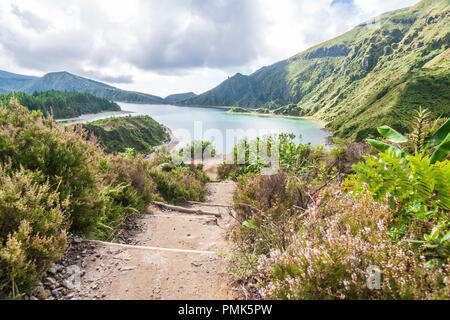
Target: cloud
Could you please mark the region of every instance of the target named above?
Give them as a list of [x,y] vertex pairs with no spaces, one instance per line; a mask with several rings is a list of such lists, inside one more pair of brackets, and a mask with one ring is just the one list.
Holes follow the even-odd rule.
[[237,72],[250,73],[261,67],[289,57],[325,40],[335,37],[362,22],[383,12],[414,4],[419,0],[394,0],[386,1],[364,0],[191,0],[81,0],[65,1],[43,0],[1,0],[0,8],[0,69],[37,74],[64,70],[105,82],[120,83],[131,89],[156,92],[165,95],[179,91],[203,91],[216,85],[227,76]]
[[19,18],[22,22],[25,27],[33,29],[40,32],[44,31],[48,29],[50,25],[50,22],[38,16],[27,10],[24,10],[20,9],[17,5],[13,5],[11,6],[12,8],[11,13]]

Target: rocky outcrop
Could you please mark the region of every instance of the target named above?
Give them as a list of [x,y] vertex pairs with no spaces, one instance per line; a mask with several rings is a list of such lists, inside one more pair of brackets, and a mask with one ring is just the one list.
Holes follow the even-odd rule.
[[327,47],[323,47],[316,50],[310,52],[305,55],[305,59],[310,59],[328,57],[333,57],[346,56],[349,54],[350,50],[347,46],[343,45],[335,45],[337,46]]

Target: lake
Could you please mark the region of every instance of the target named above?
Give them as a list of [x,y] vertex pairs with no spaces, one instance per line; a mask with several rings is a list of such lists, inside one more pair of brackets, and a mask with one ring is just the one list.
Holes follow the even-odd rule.
[[[185,146],[193,140],[205,140],[212,141],[218,152],[224,154],[231,152],[236,142],[245,136],[250,138],[278,133],[292,133],[298,136],[302,136],[302,143],[310,143],[315,146],[326,143],[329,132],[323,129],[316,123],[307,120],[277,117],[271,117],[254,115],[234,114],[226,113],[227,109],[200,107],[186,107],[170,105],[151,105],[118,103],[123,111],[131,112],[131,115],[147,115],[171,129],[180,142],[179,147]],[[76,122],[88,122],[116,116],[126,116],[130,114],[118,112],[114,113],[104,113],[92,115],[85,115],[74,120]],[[300,142],[299,137],[296,142]]]

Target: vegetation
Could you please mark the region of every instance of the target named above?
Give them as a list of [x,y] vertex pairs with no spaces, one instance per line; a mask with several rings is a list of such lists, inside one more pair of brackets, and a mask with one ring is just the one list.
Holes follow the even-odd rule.
[[153,151],[153,147],[157,146],[167,140],[168,136],[164,128],[157,122],[148,116],[139,116],[135,117],[129,116],[127,117],[121,117],[111,118],[83,124],[83,128],[88,131],[88,136],[94,135],[98,140],[103,149],[108,153],[118,153],[123,152],[130,147],[139,153],[149,154]]
[[252,110],[240,107],[234,107],[229,110],[230,113],[247,113],[252,112]]
[[13,96],[21,105],[25,105],[30,111],[41,111],[44,116],[52,115],[56,119],[60,119],[77,117],[84,114],[98,113],[106,111],[121,111],[120,107],[115,103],[95,96],[87,93],[51,91],[39,92],[35,91],[31,96],[23,92],[11,93],[4,95],[0,95],[0,102],[7,106]]
[[[368,144],[344,144],[336,139],[337,145],[329,150],[294,143],[292,136],[284,135],[242,142],[246,161],[241,165],[237,157],[234,165],[222,165],[219,171],[222,176],[238,180],[238,189],[234,197],[236,217],[239,224],[232,234],[238,249],[230,256],[232,271],[240,278],[256,284],[262,297],[266,299],[447,299],[450,295],[450,233],[449,210],[450,152],[445,146],[450,134],[449,122],[444,119],[432,122],[426,110],[419,110],[414,118],[411,133],[405,136],[386,126],[379,128],[380,133],[396,145],[372,139],[368,141],[380,150],[370,149]],[[269,165],[264,154],[254,150],[265,150],[267,144],[275,145],[279,153],[280,169],[278,173],[266,173],[262,170]]]
[[95,139],[87,139],[87,133],[79,126],[65,126],[55,123],[51,118],[45,119],[40,111],[30,111],[20,105],[14,98],[5,106],[0,107],[0,293],[18,297],[34,286],[49,266],[64,254],[69,234],[82,235],[112,241],[115,236],[115,229],[120,226],[128,214],[144,212],[150,201],[156,200],[176,203],[182,199],[200,201],[204,198],[206,177],[195,167],[177,166],[168,155],[160,154],[151,161],[147,161],[131,149],[124,154],[111,155],[104,152]]
[[0,71],[0,89],[2,88],[8,92],[13,91],[31,94],[36,91],[49,91],[53,90],[62,91],[73,91],[86,93],[90,93],[98,97],[107,99],[111,101],[116,101],[133,103],[166,104],[165,100],[159,97],[153,95],[122,90],[100,82],[88,79],[65,72],[57,72],[47,74],[40,78],[18,75],[2,71]]
[[368,137],[376,138],[378,126],[388,125],[402,133],[410,132],[409,119],[421,105],[428,108],[435,119],[439,116],[449,117],[450,94],[448,89],[450,84],[450,55],[448,26],[450,22],[450,8],[448,0],[425,0],[412,7],[387,13],[360,25],[343,35],[314,47],[286,60],[261,69],[249,76],[238,74],[225,81],[216,88],[196,97],[185,100],[184,104],[199,105],[236,106],[248,109],[268,108],[270,113],[295,116],[309,116],[326,122],[337,137],[360,141]]
[[197,96],[195,93],[191,92],[187,93],[183,93],[170,95],[165,98],[165,100],[169,103],[177,103],[177,102]]
[[180,163],[193,163],[210,158],[216,157],[216,150],[211,142],[207,141],[200,141],[194,140],[188,145],[184,147],[179,150],[174,150],[173,154],[174,160]]

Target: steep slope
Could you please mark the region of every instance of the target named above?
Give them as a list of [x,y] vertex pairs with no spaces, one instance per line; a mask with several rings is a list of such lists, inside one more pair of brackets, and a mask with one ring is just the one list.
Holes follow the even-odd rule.
[[183,101],[184,105],[223,105],[253,108],[270,108],[273,113],[306,116],[310,116],[326,121],[337,136],[359,140],[376,134],[376,127],[381,124],[389,124],[401,131],[407,131],[409,116],[420,105],[430,109],[437,115],[450,116],[450,73],[449,69],[450,19],[450,0],[425,0],[413,7],[386,13],[357,27],[341,36],[321,44],[286,60],[260,70],[249,76],[238,74],[224,82],[216,88],[197,97]]
[[134,148],[137,152],[149,154],[153,147],[159,145],[168,138],[167,134],[164,128],[157,122],[148,116],[138,116],[136,117],[120,117],[101,120],[94,122],[83,124],[83,128],[91,134],[95,135],[103,148],[108,153],[112,153],[125,152],[127,148]]
[[[59,72],[47,74],[40,78],[17,75],[2,71],[0,71],[0,89],[3,89],[4,93],[12,91],[20,91],[31,94],[35,91],[47,91],[51,90],[64,91],[75,91],[89,93],[96,95],[97,97],[104,98],[115,101],[135,103],[164,104],[166,103],[164,99],[153,95],[122,90],[106,84],[71,74],[67,72]],[[5,77],[1,76],[5,73]]]
[[170,95],[165,98],[165,100],[169,103],[174,103],[188,99],[198,96],[196,94],[192,92],[187,92],[189,93],[183,93]]

